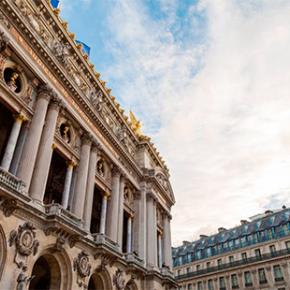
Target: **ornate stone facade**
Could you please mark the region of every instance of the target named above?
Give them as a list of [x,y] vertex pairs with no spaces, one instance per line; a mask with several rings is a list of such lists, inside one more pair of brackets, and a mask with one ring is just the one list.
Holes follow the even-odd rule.
[[175,289],[176,285],[172,272],[170,212],[175,202],[169,179],[169,171],[157,150],[149,138],[141,134],[140,123],[132,113],[130,121],[87,57],[74,39],[74,35],[67,30],[67,23],[59,18],[59,11],[52,8],[49,0],[2,0],[0,4],[0,239],[0,288],[7,290],[32,290],[37,289],[58,290],[85,289],[164,290]]

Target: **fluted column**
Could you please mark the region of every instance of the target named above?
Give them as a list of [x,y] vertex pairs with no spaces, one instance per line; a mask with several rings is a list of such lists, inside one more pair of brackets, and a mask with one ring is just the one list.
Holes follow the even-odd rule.
[[46,85],[39,90],[34,113],[30,126],[27,138],[24,146],[20,163],[17,171],[17,175],[26,185],[27,190],[29,189],[37,154],[45,119],[46,114],[50,98],[53,94],[51,88],[50,90]]
[[68,165],[65,180],[63,193],[62,198],[62,207],[65,209],[69,208],[68,207],[70,193],[71,189],[72,179],[73,171],[75,166],[75,162],[71,161],[67,163],[69,164]]
[[163,223],[164,225],[164,263],[171,271],[172,269],[172,258],[171,239],[171,233],[170,218],[169,216],[165,214],[164,217]]
[[4,170],[9,171],[12,160],[16,146],[19,135],[21,128],[22,124],[25,119],[23,115],[19,114],[15,119],[15,121],[12,128],[5,151],[1,164],[1,166]]
[[118,168],[114,166],[113,168],[112,175],[112,189],[111,196],[110,200],[108,204],[108,218],[106,223],[107,227],[107,235],[115,242],[117,242],[118,238],[118,221],[119,211],[118,213],[119,205],[120,184],[120,178],[121,174]]
[[127,234],[127,246],[126,244],[127,253],[131,253],[132,251],[132,218],[130,215],[128,219]]
[[118,244],[120,248],[121,250],[123,246],[123,230],[124,212],[124,196],[125,180],[123,176],[121,176],[120,183],[119,203],[119,208],[118,227]]
[[152,196],[151,193],[147,194],[147,263],[148,267],[153,269],[157,269],[157,230],[156,209],[156,203],[153,196]]
[[140,258],[146,262],[146,224],[147,215],[146,198],[146,186],[147,185],[143,184],[140,191],[135,194],[134,207],[135,212],[134,216],[133,231],[134,232],[133,236],[134,244],[133,242],[134,251],[138,254],[139,258]]
[[92,141],[91,140],[91,136],[87,134],[85,134],[82,139],[82,141],[80,159],[77,177],[75,188],[73,201],[72,206],[72,212],[78,217],[82,219],[83,217],[84,208],[86,192],[87,185],[87,181],[89,165],[90,157],[91,145]]
[[30,194],[32,198],[42,203],[44,197],[48,175],[52,157],[53,151],[53,143],[58,114],[60,107],[60,101],[57,97],[53,97],[49,107],[40,143],[32,179],[30,189]]
[[93,202],[94,198],[95,180],[96,171],[97,155],[97,147],[93,144],[92,149],[90,155],[88,178],[86,192],[85,207],[83,219],[84,221],[85,229],[90,232],[91,221]]
[[103,196],[102,200],[101,217],[100,228],[100,232],[101,234],[105,234],[106,230],[106,225],[107,209],[107,205],[108,195],[106,192]]

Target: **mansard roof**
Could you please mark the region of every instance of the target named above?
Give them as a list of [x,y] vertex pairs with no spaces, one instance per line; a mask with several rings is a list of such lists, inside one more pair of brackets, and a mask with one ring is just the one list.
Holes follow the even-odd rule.
[[[255,243],[259,243],[263,242],[267,240],[278,238],[281,236],[279,231],[276,235],[274,229],[289,223],[290,221],[290,208],[282,208],[284,209],[273,212],[268,212],[263,215],[248,222],[244,222],[240,225],[230,229],[229,230],[223,229],[218,233],[210,236],[206,236],[198,240],[191,242],[186,242],[181,246],[172,249],[174,259],[185,256],[190,255],[192,256],[192,260],[203,258],[206,258],[206,255],[202,255],[198,258],[197,252],[201,252],[219,245],[232,241],[253,235],[261,233],[265,231],[270,230],[272,234],[269,239],[262,238],[257,236],[257,239]],[[233,250],[239,248],[245,247],[250,245],[252,243],[243,243],[238,242],[239,246],[232,245],[234,246],[227,245],[227,251]],[[209,255],[211,256],[219,254],[221,253],[217,251]]]

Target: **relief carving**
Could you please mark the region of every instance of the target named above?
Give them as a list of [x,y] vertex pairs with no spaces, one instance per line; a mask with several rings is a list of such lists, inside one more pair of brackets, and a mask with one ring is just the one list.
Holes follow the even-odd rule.
[[0,32],[0,52],[2,52],[7,48],[9,40],[8,39],[5,35],[4,32]]
[[85,251],[81,251],[83,252],[79,253],[78,257],[74,259],[73,266],[74,271],[76,271],[78,276],[77,282],[79,286],[85,285],[84,280],[84,279],[90,275],[91,270],[91,266],[89,262],[89,256]]
[[125,279],[123,277],[123,270],[122,272],[119,268],[113,276],[113,283],[115,286],[117,290],[123,290],[125,287]]
[[28,222],[27,222],[22,225],[18,226],[18,231],[14,230],[10,232],[9,241],[9,245],[11,248],[14,243],[16,250],[14,260],[17,266],[25,271],[27,267],[27,259],[31,254],[35,255],[37,252],[39,244],[38,240],[36,240],[36,235],[35,228],[32,223]]

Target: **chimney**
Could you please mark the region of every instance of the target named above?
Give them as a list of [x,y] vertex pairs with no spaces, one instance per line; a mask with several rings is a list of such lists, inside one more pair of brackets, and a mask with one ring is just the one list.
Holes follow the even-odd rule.
[[188,245],[191,243],[188,241],[183,241],[183,246]]
[[282,207],[283,211],[284,210],[287,208],[284,204]]
[[226,231],[226,228],[223,227],[219,227],[218,230],[219,233]]
[[244,225],[250,223],[246,220],[242,220],[240,221],[241,225]]
[[208,236],[206,235],[201,234],[200,237],[200,239],[208,238]]

